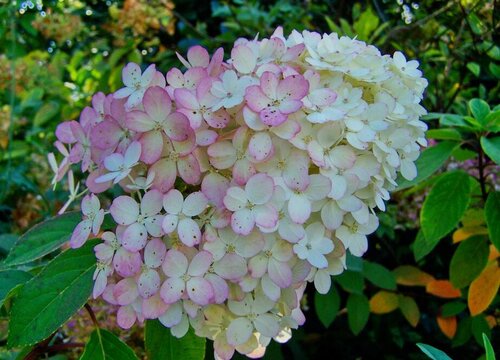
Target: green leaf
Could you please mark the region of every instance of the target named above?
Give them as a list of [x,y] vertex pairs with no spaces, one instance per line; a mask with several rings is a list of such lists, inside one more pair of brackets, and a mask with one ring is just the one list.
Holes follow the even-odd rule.
[[472,332],[474,338],[479,345],[483,345],[483,334],[486,334],[487,338],[491,337],[491,330],[487,321],[484,315],[485,314],[481,314],[471,318],[472,320],[472,326],[471,324]]
[[489,339],[485,333],[482,334],[484,346],[486,353],[486,360],[496,360],[496,356],[495,355],[494,350]]
[[474,117],[480,124],[484,125],[484,120],[489,113],[490,112],[490,108],[487,102],[483,101],[485,100],[475,98],[475,99],[470,100],[468,104],[471,112]]
[[369,302],[366,296],[358,294],[350,294],[347,300],[348,323],[350,328],[354,335],[358,335],[362,331],[366,324],[369,318]]
[[351,271],[347,270],[340,275],[334,278],[340,285],[345,291],[353,293],[362,294],[364,287],[364,279],[362,275],[358,272]]
[[426,344],[420,343],[415,344],[420,348],[421,351],[431,359],[434,360],[452,360],[447,354],[440,350],[432,346]]
[[30,262],[40,258],[52,252],[58,248],[69,239],[75,227],[81,220],[81,213],[77,212],[71,212],[54,217],[36,225],[20,237],[4,261],[4,264],[9,266],[14,265],[18,265]]
[[495,163],[500,165],[500,136],[499,136],[492,138],[487,138],[483,136],[482,136],[480,140],[481,146],[484,151]]
[[107,330],[101,329],[97,329],[93,331],[81,357],[80,360],[138,360],[138,357],[134,354],[133,350],[115,335]]
[[467,64],[467,67],[477,78],[480,74],[480,69],[481,71],[480,65],[474,62],[471,62]]
[[420,216],[421,226],[423,233],[427,242],[434,245],[456,227],[461,218],[468,206],[470,199],[470,193],[471,189],[469,175],[461,171],[456,171],[444,174],[435,184],[426,198],[423,205]]
[[495,246],[500,251],[500,192],[491,192],[489,195],[485,204],[485,215],[486,223],[488,228],[488,232],[490,240]]
[[481,272],[487,264],[489,253],[489,248],[488,243],[483,236],[473,236],[461,242],[460,243],[451,260],[450,267],[450,281],[458,290],[469,285]]
[[437,244],[437,242],[432,242],[432,243],[427,241],[421,229],[420,229],[417,234],[415,241],[413,244],[413,251],[415,259],[415,261],[419,261],[427,255],[434,249]]
[[393,273],[383,266],[377,263],[367,262],[369,261],[364,261],[363,270],[363,274],[370,282],[379,287],[384,289],[391,290],[395,290],[397,286],[395,277]]
[[326,328],[328,328],[334,320],[340,308],[340,297],[333,283],[329,291],[325,294],[321,294],[316,292],[314,296],[315,307],[316,313],[319,319]]
[[187,334],[180,339],[173,336],[168,328],[164,326],[157,320],[147,320],[145,328],[145,348],[148,356],[148,360],[203,360],[205,356],[205,352],[206,340],[195,335],[193,330],[190,328]]
[[54,101],[49,101],[51,102],[46,103],[39,109],[34,118],[33,121],[34,126],[35,126],[39,127],[43,125],[48,121],[55,116],[56,116],[59,111],[60,107],[59,103],[58,103]]
[[19,285],[24,283],[32,278],[32,275],[26,272],[18,270],[7,270],[0,272],[0,307],[2,306],[7,296],[12,289]]
[[426,135],[428,139],[445,140],[460,141],[462,140],[462,136],[459,131],[453,128],[445,128],[443,129],[434,129],[428,130]]
[[443,166],[445,162],[450,156],[454,148],[458,146],[458,143],[445,141],[438,144],[438,145],[425,149],[415,163],[417,168],[417,177],[410,181],[401,178],[398,182],[398,186],[397,190],[401,190],[412,186],[421,182],[426,179]]
[[445,317],[449,317],[454,316],[459,314],[467,308],[467,305],[464,303],[459,301],[455,301],[443,305],[441,309],[441,316]]
[[37,275],[25,284],[13,302],[11,313],[11,319],[9,327],[8,346],[13,347],[33,344],[48,337],[63,324],[77,311],[84,305],[92,291],[93,283],[92,278],[96,263],[93,247],[99,242],[90,240],[83,247],[73,250],[68,250],[60,254],[52,261]]

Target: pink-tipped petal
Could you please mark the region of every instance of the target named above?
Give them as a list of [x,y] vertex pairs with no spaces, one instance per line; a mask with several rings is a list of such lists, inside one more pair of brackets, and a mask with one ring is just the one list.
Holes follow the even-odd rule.
[[179,300],[183,295],[185,291],[185,284],[183,280],[179,278],[168,278],[161,287],[160,291],[160,295],[163,301],[168,304],[172,304]]
[[110,208],[110,212],[113,218],[117,224],[122,225],[129,225],[135,222],[139,215],[139,206],[135,200],[128,196],[118,196],[113,202]]
[[188,265],[188,261],[185,255],[181,252],[174,249],[172,249],[167,252],[162,268],[164,272],[167,276],[174,277],[179,277],[187,273]]

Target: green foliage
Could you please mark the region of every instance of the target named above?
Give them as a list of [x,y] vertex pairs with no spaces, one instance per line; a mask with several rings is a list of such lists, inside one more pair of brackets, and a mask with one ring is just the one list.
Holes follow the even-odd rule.
[[439,242],[442,238],[455,228],[465,211],[470,201],[470,193],[471,189],[469,175],[463,172],[451,172],[442,176],[433,186],[423,205],[420,217],[423,235],[428,242],[432,244]]
[[450,282],[458,289],[463,288],[470,284],[482,271],[486,265],[489,253],[488,241],[481,236],[474,236],[460,243],[451,260],[450,265]]
[[323,294],[315,293],[314,298],[314,302],[316,313],[319,319],[326,329],[329,327],[336,317],[338,312],[340,309],[340,302],[341,300],[338,291],[333,284],[327,294]]
[[364,261],[363,266],[363,274],[365,278],[375,285],[383,289],[392,290],[396,290],[396,280],[394,274],[390,272],[387,268],[377,263],[367,262],[369,261]]
[[85,304],[91,292],[93,285],[92,277],[96,262],[93,249],[97,242],[91,241],[79,249],[65,251],[48,264],[42,271],[25,284],[14,300],[12,307],[8,343],[11,347],[34,344],[48,337],[63,324],[79,309]]
[[139,360],[131,348],[130,348],[115,335],[107,330],[97,328],[92,333],[81,357],[80,360]]
[[500,192],[491,192],[485,204],[485,217],[490,239],[497,249],[500,250]]
[[145,348],[148,355],[148,359],[153,360],[176,360],[180,359],[193,360],[203,360],[205,356],[205,338],[201,338],[195,335],[193,330],[191,328],[183,338],[179,339],[173,336],[168,328],[164,327],[158,320],[146,320],[145,335]]
[[32,278],[32,275],[23,271],[17,270],[8,270],[4,271],[0,271],[0,308],[4,302],[7,298],[9,293],[16,287],[23,284]]
[[9,253],[4,262],[6,266],[18,265],[27,263],[38,259],[54,251],[70,239],[72,231],[81,220],[81,214],[77,212],[70,212],[47,220],[35,226],[19,238]]
[[349,327],[354,334],[357,335],[361,332],[368,322],[370,311],[369,302],[365,295],[354,294],[350,294],[347,300],[347,305],[348,321]]
[[442,351],[432,346],[425,344],[421,343],[417,343],[417,345],[425,355],[427,355],[430,359],[435,360],[452,360],[447,354]]

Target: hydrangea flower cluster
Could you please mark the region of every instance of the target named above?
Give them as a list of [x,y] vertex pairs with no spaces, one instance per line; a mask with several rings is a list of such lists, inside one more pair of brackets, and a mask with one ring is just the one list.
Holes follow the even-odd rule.
[[[80,164],[88,191],[81,203],[83,218],[70,239],[71,247],[79,247],[90,237],[99,237],[104,241],[94,248],[98,260],[93,295],[118,306],[117,323],[124,329],[148,319],[157,319],[180,338],[192,327],[197,335],[214,340],[215,356],[220,359],[230,359],[235,351],[254,357],[262,355],[272,338],[280,343],[289,340],[291,331],[306,321],[299,305],[307,283],[312,282],[320,294],[329,291],[332,276],[344,272],[347,252],[360,258],[368,247],[367,236],[378,227],[376,208],[383,211],[399,172],[406,180],[416,177],[415,161],[424,145],[426,125],[418,119],[427,112],[420,104],[427,83],[414,60],[408,62],[401,52],[384,56],[374,47],[344,36],[294,31],[287,39],[279,27],[269,39],[237,39],[226,61],[221,48],[212,57],[200,46],[191,47],[186,59],[178,55],[186,70],[173,68],[164,75],[151,64],[143,73],[137,64],[130,63],[123,68],[123,88],[111,95],[95,94],[91,106],[84,109],[78,121],[69,121],[58,125],[56,145],[64,157],[58,166],[52,154],[51,160],[58,182],[73,164]],[[102,209],[99,194],[118,184],[123,194],[113,199],[109,207]],[[109,214],[117,225],[113,231],[99,231],[105,214]]]

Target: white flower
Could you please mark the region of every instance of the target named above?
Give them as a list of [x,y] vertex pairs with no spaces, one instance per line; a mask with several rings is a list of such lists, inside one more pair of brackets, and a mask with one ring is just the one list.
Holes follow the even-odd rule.
[[215,111],[223,107],[227,109],[231,108],[242,103],[245,95],[246,88],[251,85],[258,84],[257,80],[249,76],[244,76],[239,78],[235,71],[230,70],[223,73],[220,81],[213,82],[211,90],[212,95],[213,95],[221,100],[212,107],[212,110]]
[[318,221],[307,226],[305,237],[292,247],[294,251],[300,259],[309,261],[308,262],[312,265],[318,268],[325,268],[329,265],[325,255],[333,251],[334,249],[334,245],[331,239],[325,237],[325,227]]
[[129,175],[132,169],[138,162],[141,154],[141,144],[137,141],[133,141],[129,146],[123,155],[119,153],[115,153],[108,156],[104,159],[104,165],[106,169],[110,171],[109,173],[102,175],[95,179],[95,183],[102,183],[113,180],[114,184],[118,183]]

